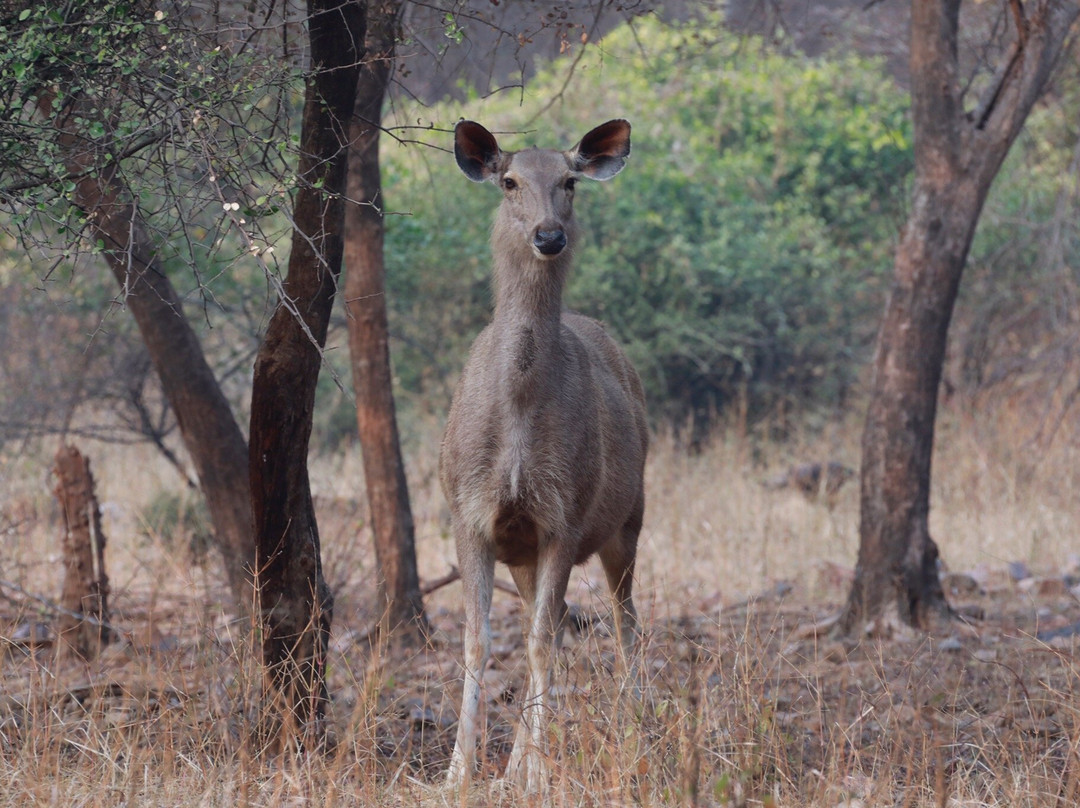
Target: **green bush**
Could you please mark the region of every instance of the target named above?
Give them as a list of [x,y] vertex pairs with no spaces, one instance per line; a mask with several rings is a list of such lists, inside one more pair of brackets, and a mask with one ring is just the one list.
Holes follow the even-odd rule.
[[[904,185],[912,163],[906,98],[876,63],[852,56],[833,60],[771,54],[755,41],[726,35],[717,19],[680,27],[649,18],[612,32],[578,67],[564,88],[566,63],[549,64],[530,82],[525,100],[509,94],[426,110],[402,109],[402,121],[427,116],[447,130],[458,117],[478,119],[494,131],[530,130],[527,135],[499,135],[504,146],[514,150],[533,143],[570,145],[590,127],[619,114],[634,124],[632,160],[616,181],[584,186],[577,205],[584,235],[566,298],[569,305],[606,321],[641,371],[654,417],[702,422],[744,395],[753,418],[793,407],[835,408],[841,402],[871,341],[905,197]],[[445,402],[450,390],[443,380],[460,368],[469,342],[490,316],[488,233],[498,195],[494,189],[473,186],[460,176],[450,155],[390,146],[384,161],[387,199],[411,213],[387,219],[388,277],[397,369],[404,394]],[[541,99],[563,98],[542,113]]]

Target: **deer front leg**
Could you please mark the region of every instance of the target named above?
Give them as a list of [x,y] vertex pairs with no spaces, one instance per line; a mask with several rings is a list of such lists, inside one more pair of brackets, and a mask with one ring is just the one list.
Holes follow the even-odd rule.
[[[522,625],[524,635],[527,642],[535,612],[536,566],[521,565],[508,567],[518,591],[524,613]],[[528,734],[525,722],[519,720],[511,752],[505,771],[505,778],[512,780],[518,779],[525,750],[528,745]],[[528,672],[522,693],[527,698],[531,692],[531,681]]]
[[516,766],[515,759],[524,760],[527,793],[543,792],[547,786],[547,758],[546,727],[550,711],[548,706],[553,664],[560,628],[565,616],[565,595],[573,560],[559,551],[560,547],[549,544],[541,554],[536,577],[535,605],[527,639],[527,651],[529,678],[523,710],[522,723],[511,757],[511,764]]
[[464,679],[463,694],[455,745],[446,781],[447,787],[453,789],[467,789],[475,766],[476,744],[480,721],[481,696],[483,673],[490,655],[491,637],[490,614],[494,577],[494,557],[478,536],[473,535],[470,542],[458,541],[458,552],[465,601],[464,658]]

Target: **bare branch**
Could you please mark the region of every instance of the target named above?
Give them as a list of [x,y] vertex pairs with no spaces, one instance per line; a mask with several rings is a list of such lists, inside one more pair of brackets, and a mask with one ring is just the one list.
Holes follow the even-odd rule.
[[602,2],[598,7],[591,26],[589,30],[583,47],[579,50],[571,64],[567,69],[565,80],[557,93],[553,94],[547,103],[539,109],[535,115],[526,122],[525,127],[529,127],[546,114],[556,102],[562,100],[565,91],[576,72],[578,66],[587,51],[589,44],[593,41],[604,10],[604,6]]
[[[421,586],[421,593],[424,597],[461,579],[460,571],[457,567],[452,565],[450,569],[450,572]],[[494,578],[494,588],[517,597],[519,593],[515,585],[498,578]]]
[[1023,5],[1021,0],[1009,0],[1009,4],[1017,30],[1017,34],[1021,50],[1026,45],[1028,36],[1028,22],[1025,16]]
[[1007,82],[1014,71],[1023,53],[1023,44],[1019,38],[1010,44],[1008,54],[998,67],[988,89],[984,93],[971,117],[976,130],[983,130],[999,99]]
[[[1027,18],[1019,0],[1010,0],[1017,27],[1017,37],[972,118],[976,130],[999,129],[995,141],[1011,143],[1055,67],[1069,37],[1074,22],[1080,14],[1080,4],[1075,0],[1038,0],[1034,14]],[[1010,102],[1002,104],[1007,94]]]
[[0,588],[9,590],[37,603],[53,614],[71,617],[96,627],[106,629],[119,635],[129,635],[130,631],[121,629],[110,623],[99,620],[89,615],[67,609],[43,596],[28,591],[14,582],[0,579]]

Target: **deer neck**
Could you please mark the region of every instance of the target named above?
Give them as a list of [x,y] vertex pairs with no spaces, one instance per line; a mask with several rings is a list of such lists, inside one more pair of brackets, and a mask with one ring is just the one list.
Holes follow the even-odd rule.
[[509,400],[531,408],[551,381],[561,353],[560,336],[562,304],[561,295],[569,265],[568,257],[550,261],[532,259],[496,267],[494,326],[499,344],[500,380],[508,388]]

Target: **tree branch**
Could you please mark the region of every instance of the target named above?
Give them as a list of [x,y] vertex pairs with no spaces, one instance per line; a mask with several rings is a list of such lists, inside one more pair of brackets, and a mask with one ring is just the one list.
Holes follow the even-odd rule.
[[65,615],[90,624],[98,628],[102,628],[114,633],[118,636],[124,636],[130,633],[111,624],[97,619],[90,615],[69,610],[42,596],[28,591],[13,582],[0,579],[0,589],[7,589],[36,602],[52,613],[58,615]]
[[988,119],[994,111],[1006,85],[1013,73],[1025,50],[1026,38],[1026,34],[1010,44],[1008,56],[999,66],[991,82],[990,86],[984,94],[972,115],[975,130],[981,130],[985,129]]
[[1028,25],[1021,0],[1010,0],[1009,4],[1012,12],[1017,29],[1018,38],[1021,50],[1026,45],[1028,34]]
[[[456,582],[461,579],[461,574],[459,570],[456,566],[451,566],[450,572],[443,576],[422,585],[420,589],[422,595],[425,597],[435,591]],[[517,588],[511,583],[496,578],[493,583],[494,588],[516,596],[520,595]]]
[[[78,181],[100,167],[94,165],[82,171],[72,172],[58,176],[54,174],[36,176],[0,187],[0,197],[7,197],[25,191],[44,186],[54,186],[59,181]],[[142,151],[163,142],[167,139],[167,134],[161,131],[148,133],[136,139],[122,150],[109,163],[114,164],[138,154]]]

